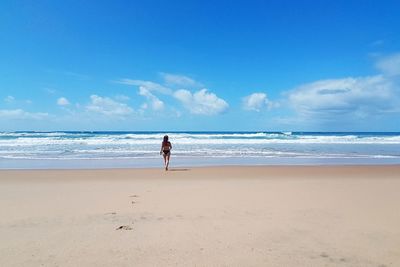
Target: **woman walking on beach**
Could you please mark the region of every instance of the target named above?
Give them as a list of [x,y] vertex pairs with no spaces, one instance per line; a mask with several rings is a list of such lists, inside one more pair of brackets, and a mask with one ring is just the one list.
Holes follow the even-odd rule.
[[167,171],[168,169],[171,152],[172,146],[171,144],[168,140],[168,135],[165,135],[163,139],[162,146],[161,144],[160,156],[162,153],[164,160],[165,170]]

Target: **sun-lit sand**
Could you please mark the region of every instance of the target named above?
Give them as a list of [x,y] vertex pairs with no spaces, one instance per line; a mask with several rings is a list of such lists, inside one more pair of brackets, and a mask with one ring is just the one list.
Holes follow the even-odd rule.
[[400,266],[400,166],[286,167],[271,167],[245,167],[173,168],[168,172],[157,169],[7,171],[0,171],[0,266],[364,266]]

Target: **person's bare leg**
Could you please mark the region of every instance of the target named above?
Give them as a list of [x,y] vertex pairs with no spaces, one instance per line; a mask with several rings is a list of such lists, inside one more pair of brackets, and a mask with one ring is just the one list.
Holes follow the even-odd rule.
[[164,166],[167,171],[167,166],[166,168],[167,164],[167,155],[163,154],[164,162]]
[[166,166],[166,170],[168,170],[169,163],[170,159],[170,155],[169,153],[166,157],[167,159]]

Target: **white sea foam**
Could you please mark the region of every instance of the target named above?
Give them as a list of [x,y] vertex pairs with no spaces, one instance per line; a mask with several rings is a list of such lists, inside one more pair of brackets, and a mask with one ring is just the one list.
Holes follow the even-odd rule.
[[3,131],[0,135],[0,159],[112,159],[158,158],[161,141],[165,134],[169,135],[173,145],[173,156],[178,157],[195,157],[199,158],[226,157],[249,158],[253,157],[270,158],[355,158],[400,158],[400,134],[317,134],[297,134],[292,132],[274,133],[259,132],[255,133],[146,133],[130,133],[54,132],[47,133],[25,132],[12,133]]
[[[359,137],[354,135],[338,136],[297,136],[294,138],[281,138],[281,135],[270,135],[266,138],[248,138],[247,135],[244,139],[234,135],[213,137],[212,135],[208,135],[204,136],[200,135],[193,136],[189,135],[177,135],[170,138],[176,144],[191,144],[214,145],[219,144],[223,145],[230,144],[400,144],[400,136],[368,137]],[[131,137],[127,138],[119,136],[97,136],[84,138],[80,137],[79,138],[39,137],[20,137],[13,139],[0,139],[0,146],[4,147],[11,146],[25,146],[48,145],[136,145],[155,145],[161,143],[161,138],[156,138],[153,136],[143,136],[139,137]]]

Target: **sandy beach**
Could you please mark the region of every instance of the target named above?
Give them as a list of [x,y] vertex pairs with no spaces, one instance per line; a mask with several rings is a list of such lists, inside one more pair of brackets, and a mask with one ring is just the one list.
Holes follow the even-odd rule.
[[160,169],[70,170],[24,170],[0,171],[0,266],[364,266],[400,266],[400,165],[390,166],[292,166],[173,168],[167,172]]

